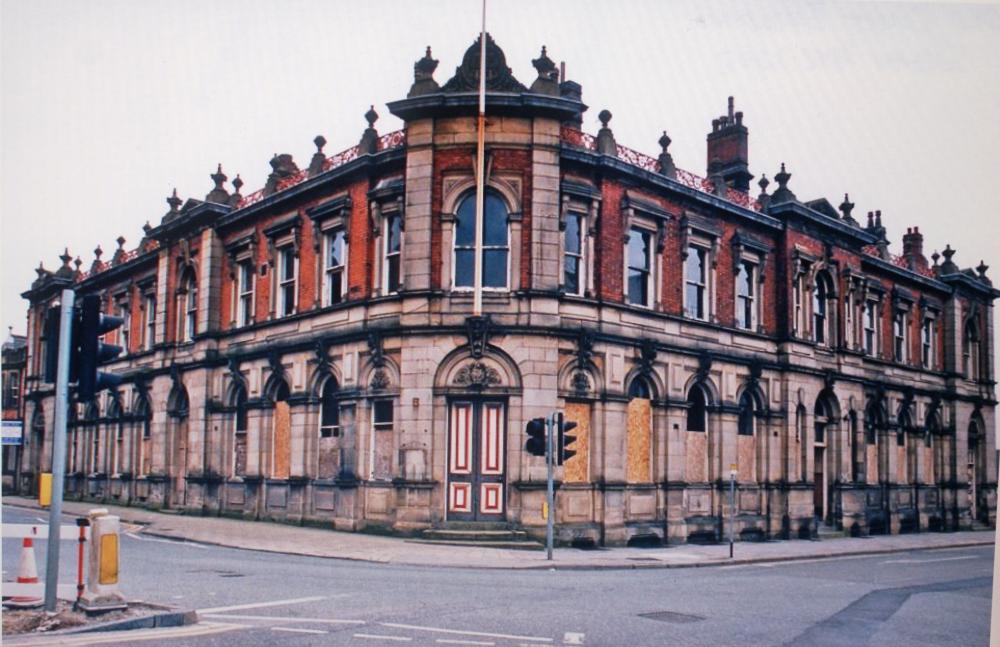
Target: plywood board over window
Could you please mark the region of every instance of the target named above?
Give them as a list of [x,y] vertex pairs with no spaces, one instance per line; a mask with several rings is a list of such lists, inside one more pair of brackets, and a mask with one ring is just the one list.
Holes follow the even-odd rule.
[[647,483],[651,481],[650,468],[651,422],[651,403],[649,399],[641,398],[634,398],[629,401],[627,415],[627,459],[626,480],[630,483]]
[[740,435],[737,438],[737,459],[738,463],[737,478],[740,482],[756,482],[756,439],[754,436]]
[[284,401],[277,401],[274,408],[274,429],[272,478],[279,479],[287,479],[290,471],[290,411],[289,404]]
[[907,473],[907,459],[906,446],[896,446],[896,483],[904,484],[908,482]]
[[878,456],[877,445],[873,444],[868,444],[866,447],[866,480],[868,484],[878,484]]
[[684,436],[685,440],[685,480],[689,483],[698,483],[707,481],[706,472],[706,458],[707,444],[705,432],[685,432]]
[[589,403],[570,402],[565,404],[564,413],[565,420],[577,423],[577,427],[569,435],[576,435],[576,441],[571,447],[577,454],[564,463],[564,483],[584,483],[589,482],[589,449],[591,434],[591,407]]
[[924,446],[920,448],[923,458],[923,475],[922,482],[932,484],[936,483],[937,477],[935,473],[934,456],[933,446]]

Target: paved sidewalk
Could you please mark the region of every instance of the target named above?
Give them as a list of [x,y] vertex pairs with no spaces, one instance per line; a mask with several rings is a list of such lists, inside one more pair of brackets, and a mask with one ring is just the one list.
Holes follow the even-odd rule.
[[[252,550],[403,565],[520,569],[574,569],[690,567],[798,560],[886,553],[923,549],[952,548],[994,544],[993,530],[831,539],[816,541],[802,540],[736,543],[734,560],[728,558],[728,544],[704,546],[684,545],[660,548],[617,548],[586,550],[556,547],[552,563],[546,560],[544,551],[429,544],[398,538],[303,527],[274,523],[161,513],[138,508],[64,501],[62,510],[69,515],[81,516],[91,509],[103,506],[126,522],[143,526],[137,532],[147,535]],[[40,508],[35,500],[16,496],[3,496],[3,504],[36,509]]]

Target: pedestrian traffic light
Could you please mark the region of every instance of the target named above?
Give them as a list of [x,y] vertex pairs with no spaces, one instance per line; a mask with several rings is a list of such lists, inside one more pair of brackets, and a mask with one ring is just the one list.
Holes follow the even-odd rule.
[[540,417],[529,420],[526,426],[526,432],[529,437],[526,443],[525,448],[529,453],[535,456],[546,456],[546,423],[545,418]]
[[102,342],[100,338],[106,333],[123,325],[123,318],[102,313],[100,296],[88,295],[81,299],[78,324],[74,326],[73,345],[77,354],[78,380],[77,393],[80,401],[90,400],[101,390],[117,386],[122,380],[121,376],[111,373],[104,373],[99,371],[100,366],[114,359],[123,351],[122,347]]
[[577,427],[577,423],[572,421],[565,421],[562,411],[557,414],[557,436],[556,445],[557,457],[556,464],[561,465],[570,458],[576,455],[576,451],[568,448],[578,439],[575,435],[570,435],[567,433]]

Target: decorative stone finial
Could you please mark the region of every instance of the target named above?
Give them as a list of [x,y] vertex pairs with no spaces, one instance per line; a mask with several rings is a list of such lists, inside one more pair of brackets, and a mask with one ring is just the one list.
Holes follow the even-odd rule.
[[116,240],[116,241],[118,245],[118,249],[123,249],[124,243],[126,242],[126,238],[125,237],[120,235]]
[[977,273],[980,280],[986,283],[991,284],[990,279],[986,275],[987,270],[988,272],[989,267],[982,259],[980,263],[975,269]]
[[760,205],[762,210],[765,212],[771,200],[771,196],[767,194],[767,189],[770,183],[765,174],[762,174],[758,184],[760,188],[760,193],[757,198],[757,200]]
[[933,266],[936,270],[938,267],[938,262],[941,256],[937,251],[936,249],[932,254],[931,257],[933,262]]
[[142,228],[145,235],[147,238],[152,229],[152,227],[149,221],[147,220],[143,226]]
[[853,218],[851,214],[855,204],[849,200],[849,196],[846,192],[844,195],[844,200],[839,207],[840,212],[841,211],[843,220],[853,225],[857,225],[857,222]]
[[617,157],[617,145],[612,130],[607,126],[613,116],[609,110],[605,109],[599,112],[598,118],[601,122],[602,126],[597,135],[597,152],[608,156]]
[[660,173],[665,176],[676,179],[676,168],[671,155],[668,150],[672,140],[664,130],[658,142],[661,147],[661,152],[658,158]]
[[48,274],[48,270],[45,269],[43,261],[40,261],[38,266],[35,270],[38,279],[40,279],[47,274]]
[[309,176],[312,177],[322,172],[326,162],[326,157],[323,151],[323,147],[326,145],[327,141],[323,135],[317,135],[313,141],[317,149],[311,159],[308,171]]
[[530,89],[532,93],[545,94],[555,96],[559,96],[560,92],[559,83],[559,72],[556,65],[547,55],[546,47],[543,44],[540,57],[531,61],[538,74]]
[[68,248],[64,248],[63,254],[59,256],[60,260],[62,261],[63,267],[68,268],[70,263],[73,258],[69,253]]
[[95,262],[100,262],[100,259],[103,253],[102,247],[99,244],[93,251],[93,252],[95,256]]
[[379,116],[372,105],[364,115],[364,117],[368,123],[368,126],[364,132],[359,143],[359,154],[373,154],[377,152],[378,148],[378,134],[373,125],[377,120]]
[[217,171],[209,176],[214,181],[214,187],[206,196],[206,201],[220,204],[224,204],[228,203],[229,195],[223,186],[224,182],[229,178],[222,172],[221,163],[217,165]]
[[180,208],[183,202],[178,196],[176,187],[174,188],[172,194],[166,200],[169,206],[169,210],[163,219],[164,222],[168,222],[174,218],[179,214]]
[[265,184],[264,191],[264,195],[270,195],[275,192],[280,181],[296,175],[300,172],[291,155],[286,153],[280,154],[275,153],[269,163],[273,171],[269,175]]
[[238,194],[244,183],[239,174],[238,174],[232,183]]
[[74,272],[69,265],[73,258],[69,253],[67,248],[65,248],[63,254],[59,256],[59,257],[62,262],[62,266],[55,272],[55,276],[62,278],[74,278]]
[[434,72],[439,62],[431,57],[431,47],[427,46],[424,57],[414,63],[414,82],[408,94],[409,97],[425,94],[431,94],[436,92],[441,89],[438,84],[433,78]]
[[780,171],[773,176],[779,187],[771,197],[770,204],[776,204],[786,202],[796,201],[797,199],[795,195],[791,190],[786,187],[792,175],[786,171],[785,163],[781,162]]
[[952,247],[948,243],[942,253],[944,260],[940,267],[940,274],[950,274],[958,272],[959,268],[952,259],[956,252]]

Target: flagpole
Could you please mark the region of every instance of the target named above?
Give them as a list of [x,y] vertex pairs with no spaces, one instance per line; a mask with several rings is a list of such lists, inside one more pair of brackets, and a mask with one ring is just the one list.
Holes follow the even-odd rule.
[[486,0],[482,1],[482,18],[480,40],[479,101],[477,131],[476,188],[476,204],[474,266],[474,297],[473,312],[474,316],[480,316],[482,312],[482,282],[483,266],[482,259],[484,216],[484,180],[485,134],[485,96],[486,40],[485,24],[486,14]]

